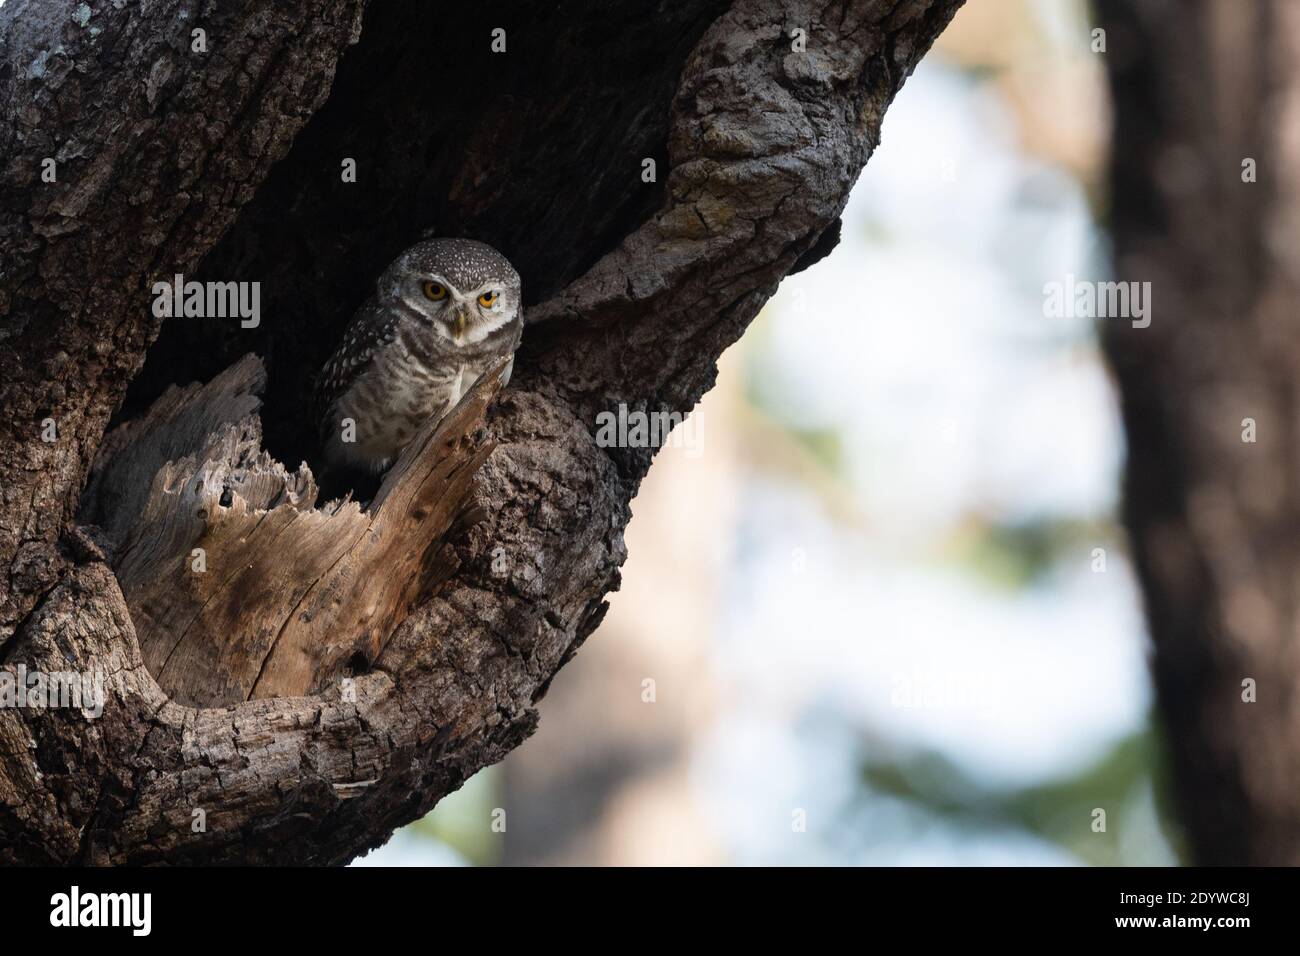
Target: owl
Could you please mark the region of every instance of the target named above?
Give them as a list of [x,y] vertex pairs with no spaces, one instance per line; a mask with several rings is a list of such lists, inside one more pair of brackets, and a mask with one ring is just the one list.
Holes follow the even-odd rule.
[[485,371],[507,356],[512,357],[501,381],[507,383],[522,333],[521,279],[507,259],[487,244],[467,239],[436,239],[419,243],[402,253],[378,279],[376,291],[351,320],[340,345],[319,374],[316,395],[325,460],[330,469],[378,473],[390,466],[426,421],[444,417]]

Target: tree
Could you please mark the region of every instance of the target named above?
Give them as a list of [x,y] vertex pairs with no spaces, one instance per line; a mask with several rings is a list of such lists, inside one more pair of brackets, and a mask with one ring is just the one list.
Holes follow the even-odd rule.
[[[98,720],[61,708],[0,708],[0,861],[74,863],[344,862],[376,844],[531,734],[547,683],[599,623],[623,557],[622,529],[653,448],[601,449],[592,436],[597,413],[614,409],[687,411],[711,384],[717,359],[786,276],[831,251],[848,191],[877,141],[884,110],[961,0],[732,0],[642,5],[572,0],[508,11],[505,5],[346,2],[249,0],[206,7],[11,0],[0,9],[0,317],[0,663],[37,672],[104,672],[108,697]],[[490,381],[434,434],[424,433],[379,490],[378,528],[352,507],[315,511],[311,471],[282,466],[312,456],[306,388],[384,263],[427,231],[479,237],[505,250],[524,276],[530,323],[510,387],[493,407]],[[177,274],[199,281],[258,281],[263,292],[258,326],[154,316],[150,289]],[[316,633],[306,611],[348,589],[369,623]],[[200,608],[185,607],[190,572],[220,576]],[[212,641],[183,640],[166,623],[184,611]],[[267,522],[282,520],[301,539],[260,538]],[[322,538],[339,544],[338,561],[321,569]],[[204,539],[206,572],[194,572],[193,541]],[[236,588],[229,582],[251,563],[260,574]]]
[[1300,296],[1300,249],[1293,239],[1297,203],[1290,186],[1298,158],[1288,110],[1299,87],[1296,6],[1286,1],[1234,4],[1228,17],[1222,4],[1107,3],[1100,4],[1115,108],[1111,213],[1120,279],[1150,283],[1153,307],[1149,328],[1109,324],[1105,345],[1118,382],[1129,446],[1125,509],[1155,649],[1154,672],[1160,711],[1170,745],[1176,795],[1192,851],[1203,864],[1295,864],[1300,861],[1300,741],[1293,732],[1300,666],[1296,653],[1299,510],[1294,453],[1298,424],[1294,392],[1300,361],[1295,332]]

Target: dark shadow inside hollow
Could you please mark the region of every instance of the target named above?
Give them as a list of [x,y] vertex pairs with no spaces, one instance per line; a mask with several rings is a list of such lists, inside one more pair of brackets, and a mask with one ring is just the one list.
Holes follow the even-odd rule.
[[[724,5],[723,0],[658,4],[576,0],[526,6],[499,1],[431,7],[425,0],[373,3],[365,15],[361,39],[341,61],[328,101],[311,120],[224,237],[187,280],[260,282],[260,325],[245,330],[237,319],[169,318],[132,385],[117,421],[140,416],[169,384],[207,381],[248,351],[265,360],[269,377],[263,413],[266,451],[291,467],[304,460],[317,466],[317,427],[310,402],[314,379],[382,269],[402,250],[427,234],[468,236],[493,244],[511,260],[523,277],[526,307],[543,300],[578,276],[650,216],[662,201],[670,105],[685,58]],[[641,179],[644,158],[657,161],[656,183]],[[356,160],[356,182],[343,182],[343,160]],[[493,52],[494,29],[505,29],[505,52]],[[517,376],[527,376],[527,334]]]

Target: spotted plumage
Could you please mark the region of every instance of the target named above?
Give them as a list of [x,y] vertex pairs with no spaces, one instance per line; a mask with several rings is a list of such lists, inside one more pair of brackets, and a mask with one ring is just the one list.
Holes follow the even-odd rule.
[[[390,466],[427,419],[444,417],[482,374],[502,358],[513,355],[522,335],[521,283],[518,273],[500,253],[484,243],[463,239],[437,239],[414,245],[395,260],[379,279],[375,294],[362,306],[349,325],[339,347],[321,371],[316,394],[325,459],[331,467],[379,472]],[[510,366],[502,379],[508,382]]]

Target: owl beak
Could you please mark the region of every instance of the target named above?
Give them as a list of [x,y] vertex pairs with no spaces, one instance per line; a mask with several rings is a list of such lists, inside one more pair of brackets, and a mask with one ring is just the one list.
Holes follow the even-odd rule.
[[458,311],[452,327],[453,337],[457,342],[462,338],[467,324],[467,314],[463,311]]

